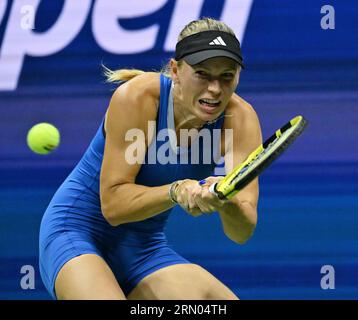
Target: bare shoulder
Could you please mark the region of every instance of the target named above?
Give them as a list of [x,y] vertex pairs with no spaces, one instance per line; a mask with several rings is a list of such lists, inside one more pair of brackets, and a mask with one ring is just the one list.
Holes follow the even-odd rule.
[[132,113],[137,111],[141,113],[144,112],[144,114],[149,115],[155,116],[157,111],[157,107],[159,99],[160,93],[160,74],[153,72],[148,72],[141,75],[135,77],[117,88],[112,97],[112,100],[116,105],[117,103],[121,104],[121,108],[130,108]]
[[146,72],[140,75],[139,75],[128,81],[117,89],[118,92],[122,88],[130,92],[133,97],[138,98],[143,94],[149,96],[155,97],[159,97],[160,89],[160,74],[156,72]]
[[108,123],[117,123],[126,124],[130,127],[145,127],[148,120],[156,120],[157,112],[160,94],[160,73],[149,72],[135,77],[118,87],[112,95],[108,109],[106,113],[105,130],[107,131],[108,127]]
[[259,120],[256,112],[251,104],[238,95],[234,93],[228,104],[225,114],[226,118],[225,119],[227,126],[225,125],[226,128],[243,128],[249,126],[255,127],[259,126]]

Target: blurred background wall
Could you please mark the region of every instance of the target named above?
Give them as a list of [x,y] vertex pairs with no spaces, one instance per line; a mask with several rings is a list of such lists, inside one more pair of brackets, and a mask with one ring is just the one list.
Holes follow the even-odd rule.
[[[259,222],[253,238],[243,246],[236,245],[224,236],[217,216],[193,218],[178,210],[173,213],[167,228],[168,237],[174,249],[193,261],[204,266],[230,287],[243,299],[358,299],[357,179],[358,175],[358,114],[357,110],[358,86],[358,2],[351,0],[338,1],[212,0],[157,0],[147,1],[65,0],[51,1],[29,0],[0,1],[0,299],[49,299],[38,273],[38,232],[42,215],[54,192],[81,157],[102,120],[115,86],[105,84],[101,64],[111,68],[137,68],[150,71],[159,70],[173,55],[177,35],[185,24],[200,17],[208,16],[223,20],[234,29],[242,44],[246,68],[242,71],[237,93],[253,105],[260,119],[264,138],[296,114],[303,114],[310,124],[302,136],[260,179]],[[61,131],[61,146],[48,156],[35,155],[26,146],[26,132],[37,122],[51,122]],[[23,275],[20,271],[23,265],[34,266],[37,287],[32,290],[22,290],[20,282]],[[326,265],[334,266],[336,280],[335,289],[323,290],[321,286],[321,268]],[[31,13],[36,17],[32,26]]]

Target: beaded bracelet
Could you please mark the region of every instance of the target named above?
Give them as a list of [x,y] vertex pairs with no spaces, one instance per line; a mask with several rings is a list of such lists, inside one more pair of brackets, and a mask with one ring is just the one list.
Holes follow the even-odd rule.
[[176,204],[178,203],[176,199],[176,191],[179,186],[179,185],[188,180],[189,179],[184,179],[186,180],[180,180],[173,182],[170,186],[168,193],[169,197],[172,202]]

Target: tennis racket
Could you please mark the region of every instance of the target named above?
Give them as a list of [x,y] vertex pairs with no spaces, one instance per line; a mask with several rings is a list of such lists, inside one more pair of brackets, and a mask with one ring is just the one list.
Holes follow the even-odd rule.
[[209,190],[221,199],[229,199],[234,196],[243,188],[260,174],[276,159],[280,156],[303,131],[308,123],[303,116],[297,116],[291,120],[279,129],[261,145],[256,150],[252,152],[244,162],[234,168],[232,172],[224,177],[221,181],[210,186]]

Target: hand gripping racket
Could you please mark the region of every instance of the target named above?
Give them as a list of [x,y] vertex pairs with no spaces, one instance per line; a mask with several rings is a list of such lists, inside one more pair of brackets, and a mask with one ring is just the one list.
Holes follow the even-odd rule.
[[221,181],[210,186],[209,190],[221,199],[230,199],[249,183],[265,170],[272,162],[280,156],[303,131],[308,123],[303,116],[297,116],[278,130],[260,146],[256,150],[252,152],[244,162],[234,168],[232,172],[224,177]]

